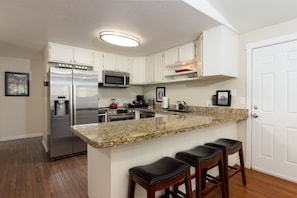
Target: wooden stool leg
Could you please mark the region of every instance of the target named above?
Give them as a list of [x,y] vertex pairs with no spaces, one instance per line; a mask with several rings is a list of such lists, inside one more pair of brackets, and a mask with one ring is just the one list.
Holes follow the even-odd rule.
[[242,146],[239,151],[240,165],[241,167],[242,181],[245,186],[247,184],[246,179],[245,168],[243,155],[243,151]]
[[202,178],[202,182],[201,187],[203,191],[206,187],[206,183],[207,169],[202,169],[202,176],[201,174]]
[[170,190],[171,189],[167,188],[165,190],[165,198],[169,198],[170,194]]
[[201,175],[201,168],[199,164],[198,167],[197,165],[195,169],[196,179],[196,198],[202,198],[202,192],[201,194],[202,190],[202,181],[203,183]]
[[155,198],[155,191],[154,186],[149,186],[147,190],[147,198]]
[[226,189],[225,188],[226,192],[226,197],[229,197],[229,168],[228,155],[224,150],[223,155],[224,167],[225,181],[224,180],[225,184],[226,185],[224,185]]
[[128,194],[128,198],[134,198],[135,188],[135,182],[133,180],[133,175],[131,174],[129,174],[129,181]]
[[190,170],[188,170],[187,173],[187,175],[185,179],[185,183],[186,193],[188,196],[188,198],[192,198],[193,196],[191,185],[191,179]]
[[218,164],[220,179],[222,183],[221,188],[222,193],[223,197],[223,198],[227,198],[229,197],[228,188],[228,178],[226,174],[226,169],[224,160],[223,155],[222,157],[219,161],[219,166]]

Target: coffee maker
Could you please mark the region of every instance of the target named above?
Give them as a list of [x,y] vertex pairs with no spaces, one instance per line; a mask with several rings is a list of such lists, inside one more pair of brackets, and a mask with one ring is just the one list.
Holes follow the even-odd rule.
[[141,106],[141,105],[145,105],[144,95],[137,95],[136,98],[137,103]]

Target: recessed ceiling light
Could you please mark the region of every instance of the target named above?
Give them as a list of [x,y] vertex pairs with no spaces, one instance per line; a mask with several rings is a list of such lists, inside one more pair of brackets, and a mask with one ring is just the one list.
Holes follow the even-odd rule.
[[123,33],[115,32],[100,32],[99,34],[101,39],[104,41],[115,45],[127,47],[135,47],[139,45],[140,44],[140,40],[135,37]]

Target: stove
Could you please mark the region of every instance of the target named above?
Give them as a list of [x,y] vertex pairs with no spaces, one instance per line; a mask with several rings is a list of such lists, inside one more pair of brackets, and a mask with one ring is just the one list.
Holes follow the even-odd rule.
[[106,121],[109,122],[125,120],[128,120],[135,119],[135,111],[134,109],[124,108],[121,107],[117,109],[103,108],[99,108],[98,111],[98,116],[104,114],[106,117]]

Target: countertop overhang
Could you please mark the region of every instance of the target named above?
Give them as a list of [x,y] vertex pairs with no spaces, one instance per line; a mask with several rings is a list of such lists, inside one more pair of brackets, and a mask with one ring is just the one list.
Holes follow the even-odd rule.
[[162,109],[151,110],[149,111],[154,111],[159,115],[154,118],[151,118],[104,123],[100,123],[77,125],[71,127],[74,133],[92,147],[97,148],[108,148],[147,140],[191,131],[198,129],[221,124],[232,121],[237,121],[246,120],[248,117],[248,110],[246,109],[223,108],[211,107],[194,107],[192,113],[180,113],[163,111]]

